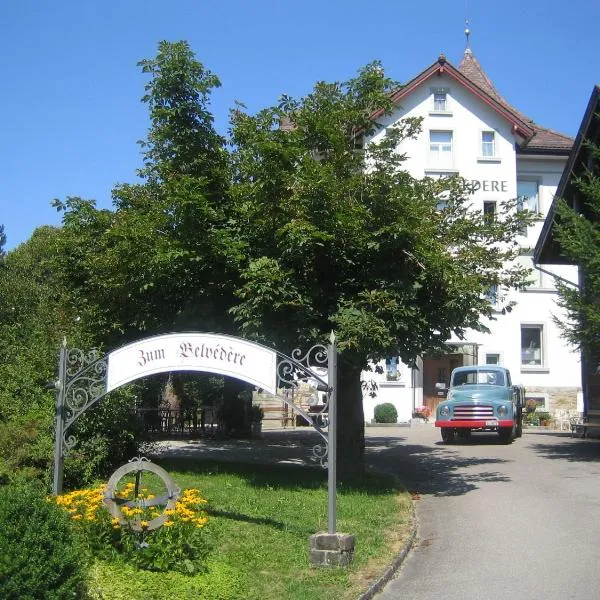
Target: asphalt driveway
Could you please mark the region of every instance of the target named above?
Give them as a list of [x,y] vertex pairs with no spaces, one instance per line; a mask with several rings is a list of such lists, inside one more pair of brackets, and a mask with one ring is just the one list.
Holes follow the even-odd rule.
[[568,433],[553,432],[527,433],[510,445],[501,445],[494,434],[480,434],[467,442],[443,446],[436,428],[420,427],[395,431],[368,429],[368,461],[397,474],[417,497],[418,541],[396,576],[376,598],[382,600],[405,598],[412,600],[513,598],[518,599],[594,598],[599,596],[600,533],[600,441],[570,437]]

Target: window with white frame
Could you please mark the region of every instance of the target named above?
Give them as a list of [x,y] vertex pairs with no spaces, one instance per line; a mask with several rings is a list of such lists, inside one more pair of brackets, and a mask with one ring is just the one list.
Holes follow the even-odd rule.
[[538,200],[539,194],[539,184],[537,180],[517,179],[517,204],[519,210],[529,210],[537,213],[539,210],[539,204]]
[[549,410],[548,401],[548,395],[543,393],[532,393],[526,392],[525,397],[525,403],[526,407],[528,406],[535,407],[534,410],[537,411],[547,412]]
[[494,221],[496,217],[497,207],[497,201],[483,201],[483,210],[484,220],[489,223]]
[[453,163],[452,149],[453,143],[453,131],[435,131],[433,130],[429,132],[429,163],[433,166],[440,168],[451,168]]
[[545,365],[544,346],[543,325],[539,324],[521,324],[521,365],[524,367],[541,367]]
[[399,361],[399,357],[393,356],[386,359],[386,372],[385,370],[386,377],[386,381],[400,381]]
[[448,98],[448,88],[442,87],[431,87],[430,89],[432,96],[432,107],[430,110],[430,115],[439,115],[450,116],[451,112],[449,111]]
[[486,353],[485,358],[485,364],[492,365],[500,365],[500,354],[498,353]]
[[434,111],[443,112],[447,112],[447,93],[445,90],[442,90],[434,92]]
[[485,296],[492,306],[496,306],[499,301],[499,296],[498,287],[496,284],[492,284],[488,289]]
[[495,131],[483,131],[481,134],[481,156],[484,158],[492,158],[496,157],[496,146]]

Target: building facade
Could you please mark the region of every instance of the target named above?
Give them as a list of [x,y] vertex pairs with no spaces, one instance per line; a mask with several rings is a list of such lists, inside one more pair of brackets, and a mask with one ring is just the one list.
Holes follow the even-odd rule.
[[[500,96],[468,47],[459,66],[455,67],[443,56],[397,91],[393,97],[398,109],[389,116],[378,115],[378,121],[382,126],[367,143],[380,140],[387,128],[408,117],[422,118],[422,128],[417,138],[404,140],[398,150],[406,155],[405,167],[415,178],[459,175],[471,182],[473,208],[492,217],[502,201],[518,198],[518,204],[540,214],[540,218],[519,236],[520,262],[533,269],[533,251],[550,207],[573,143],[573,139],[538,125],[510,105]],[[555,318],[561,318],[552,274],[534,268],[530,284],[525,291],[495,289],[490,291],[490,298],[495,310],[495,320],[486,323],[491,333],[469,332],[464,340],[450,339],[448,355],[435,357],[421,356],[415,368],[410,368],[395,357],[387,359],[382,373],[364,373],[364,380],[377,383],[376,396],[364,395],[365,421],[370,422],[376,403],[391,402],[397,407],[399,421],[409,421],[416,407],[424,405],[434,409],[440,399],[435,384],[448,384],[451,370],[457,366],[472,364],[498,364],[509,368],[515,382],[525,386],[528,398],[535,399],[541,409],[553,412],[563,409],[575,410],[581,393],[581,371],[579,354],[562,340]],[[570,281],[577,281],[576,268],[562,264],[552,272]]]

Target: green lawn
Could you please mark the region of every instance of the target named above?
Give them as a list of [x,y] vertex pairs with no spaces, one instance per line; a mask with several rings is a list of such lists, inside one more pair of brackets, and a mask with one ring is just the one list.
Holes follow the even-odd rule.
[[356,538],[356,551],[352,567],[328,569],[310,567],[308,555],[308,538],[314,532],[327,530],[327,474],[322,469],[291,465],[279,466],[177,459],[158,461],[170,473],[181,488],[198,488],[208,501],[209,523],[204,530],[211,548],[207,573],[190,577],[176,573],[154,573],[134,570],[126,566],[97,562],[91,572],[90,585],[92,598],[107,600],[162,600],[166,599],[247,600],[297,600],[355,599],[379,576],[401,547],[412,529],[412,506],[410,497],[391,477],[370,473],[356,482],[338,485],[337,506],[337,531],[354,534]]

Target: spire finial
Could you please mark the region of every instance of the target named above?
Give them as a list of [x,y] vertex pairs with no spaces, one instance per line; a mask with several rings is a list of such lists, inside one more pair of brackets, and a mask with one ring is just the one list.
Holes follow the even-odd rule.
[[471,32],[469,28],[469,23],[468,19],[465,19],[465,28],[464,32],[466,37],[466,41],[465,54],[469,54],[471,53],[470,44],[470,34]]

